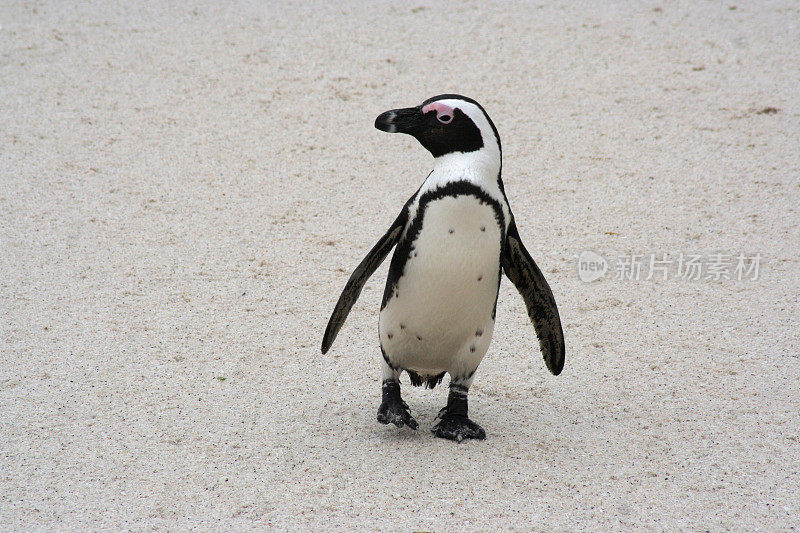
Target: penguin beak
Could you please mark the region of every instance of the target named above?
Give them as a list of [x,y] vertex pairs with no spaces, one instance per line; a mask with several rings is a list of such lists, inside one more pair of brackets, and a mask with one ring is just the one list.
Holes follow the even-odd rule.
[[391,110],[383,113],[376,118],[375,123],[375,127],[380,130],[391,133],[404,133],[413,135],[418,132],[424,123],[424,115],[419,107],[407,108]]

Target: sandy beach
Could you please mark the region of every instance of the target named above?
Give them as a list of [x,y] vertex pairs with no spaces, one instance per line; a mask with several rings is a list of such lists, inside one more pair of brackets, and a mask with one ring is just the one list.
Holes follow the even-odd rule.
[[[10,2],[0,10],[0,530],[159,530],[620,531],[633,530],[790,531],[800,527],[800,8],[794,0],[715,3],[670,2],[506,3],[234,2],[223,6],[174,2]],[[567,364],[558,378],[547,373],[521,297],[506,278],[501,284],[494,339],[470,392],[470,416],[487,430],[486,441],[459,444],[434,438],[429,431],[448,389],[402,388],[420,431],[383,426],[374,420],[381,396],[377,317],[389,261],[371,278],[328,355],[319,353],[325,324],[351,271],[385,231],[431,169],[432,158],[414,139],[373,129],[376,115],[452,91],[483,103],[503,141],[503,180],[522,238],[553,288],[564,326]]]

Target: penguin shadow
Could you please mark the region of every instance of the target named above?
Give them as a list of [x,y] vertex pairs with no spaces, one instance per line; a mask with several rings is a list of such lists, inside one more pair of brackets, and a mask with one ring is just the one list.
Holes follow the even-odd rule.
[[412,399],[406,400],[419,427],[415,430],[405,426],[399,428],[391,424],[384,425],[377,422],[374,414],[360,417],[359,429],[379,448],[385,446],[390,449],[409,444],[408,453],[423,453],[432,449],[449,448],[466,450],[465,446],[476,452],[494,453],[489,450],[514,450],[527,453],[533,452],[552,453],[556,450],[573,447],[582,440],[582,436],[573,434],[581,428],[572,428],[568,431],[554,423],[541,423],[541,417],[551,417],[554,421],[560,418],[555,407],[544,402],[533,400],[522,401],[518,404],[509,403],[508,398],[498,398],[491,394],[479,394],[474,395],[482,402],[472,409],[471,415],[486,431],[486,438],[482,440],[468,439],[458,442],[437,437],[431,431],[438,421],[437,415],[440,409],[439,398],[428,400]]
[[433,438],[432,434],[427,436],[422,423],[419,429],[415,430],[408,427],[397,428],[391,424],[386,426],[381,425],[375,422],[373,436],[382,444],[413,443],[418,443],[424,440],[429,436]]

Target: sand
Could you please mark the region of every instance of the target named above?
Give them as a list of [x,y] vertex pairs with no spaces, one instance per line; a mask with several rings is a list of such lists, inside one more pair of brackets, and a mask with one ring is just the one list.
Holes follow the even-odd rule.
[[[800,7],[792,0],[752,3],[467,3],[235,2],[225,7],[158,1],[69,3],[3,1],[0,14],[0,530],[154,529],[515,530],[791,530],[800,527],[800,297]],[[350,272],[386,229],[431,167],[431,158],[412,138],[375,131],[375,115],[444,92],[462,93],[482,102],[500,130],[504,151],[504,180],[521,235],[554,289],[565,330],[568,358],[562,376],[547,373],[521,298],[506,279],[501,287],[494,341],[471,390],[471,416],[488,431],[486,441],[457,444],[433,438],[429,430],[447,391],[404,388],[404,396],[421,426],[418,432],[379,425],[374,418],[381,397],[377,319],[387,265],[371,279],[328,356],[318,352],[326,321]],[[686,279],[675,272],[619,280],[613,266],[631,255],[675,259],[681,254],[761,256],[758,279]],[[579,279],[577,256],[597,252],[611,265],[606,275],[590,284]]]

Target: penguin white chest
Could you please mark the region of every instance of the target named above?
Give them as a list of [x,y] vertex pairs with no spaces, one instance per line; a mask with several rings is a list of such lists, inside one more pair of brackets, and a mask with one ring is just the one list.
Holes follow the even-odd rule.
[[381,344],[389,357],[399,366],[423,373],[472,371],[488,350],[494,325],[493,315],[499,285],[501,241],[502,232],[493,207],[470,194],[455,197],[446,197],[430,202],[425,206],[421,227],[412,243],[402,275],[381,314],[379,326]]

